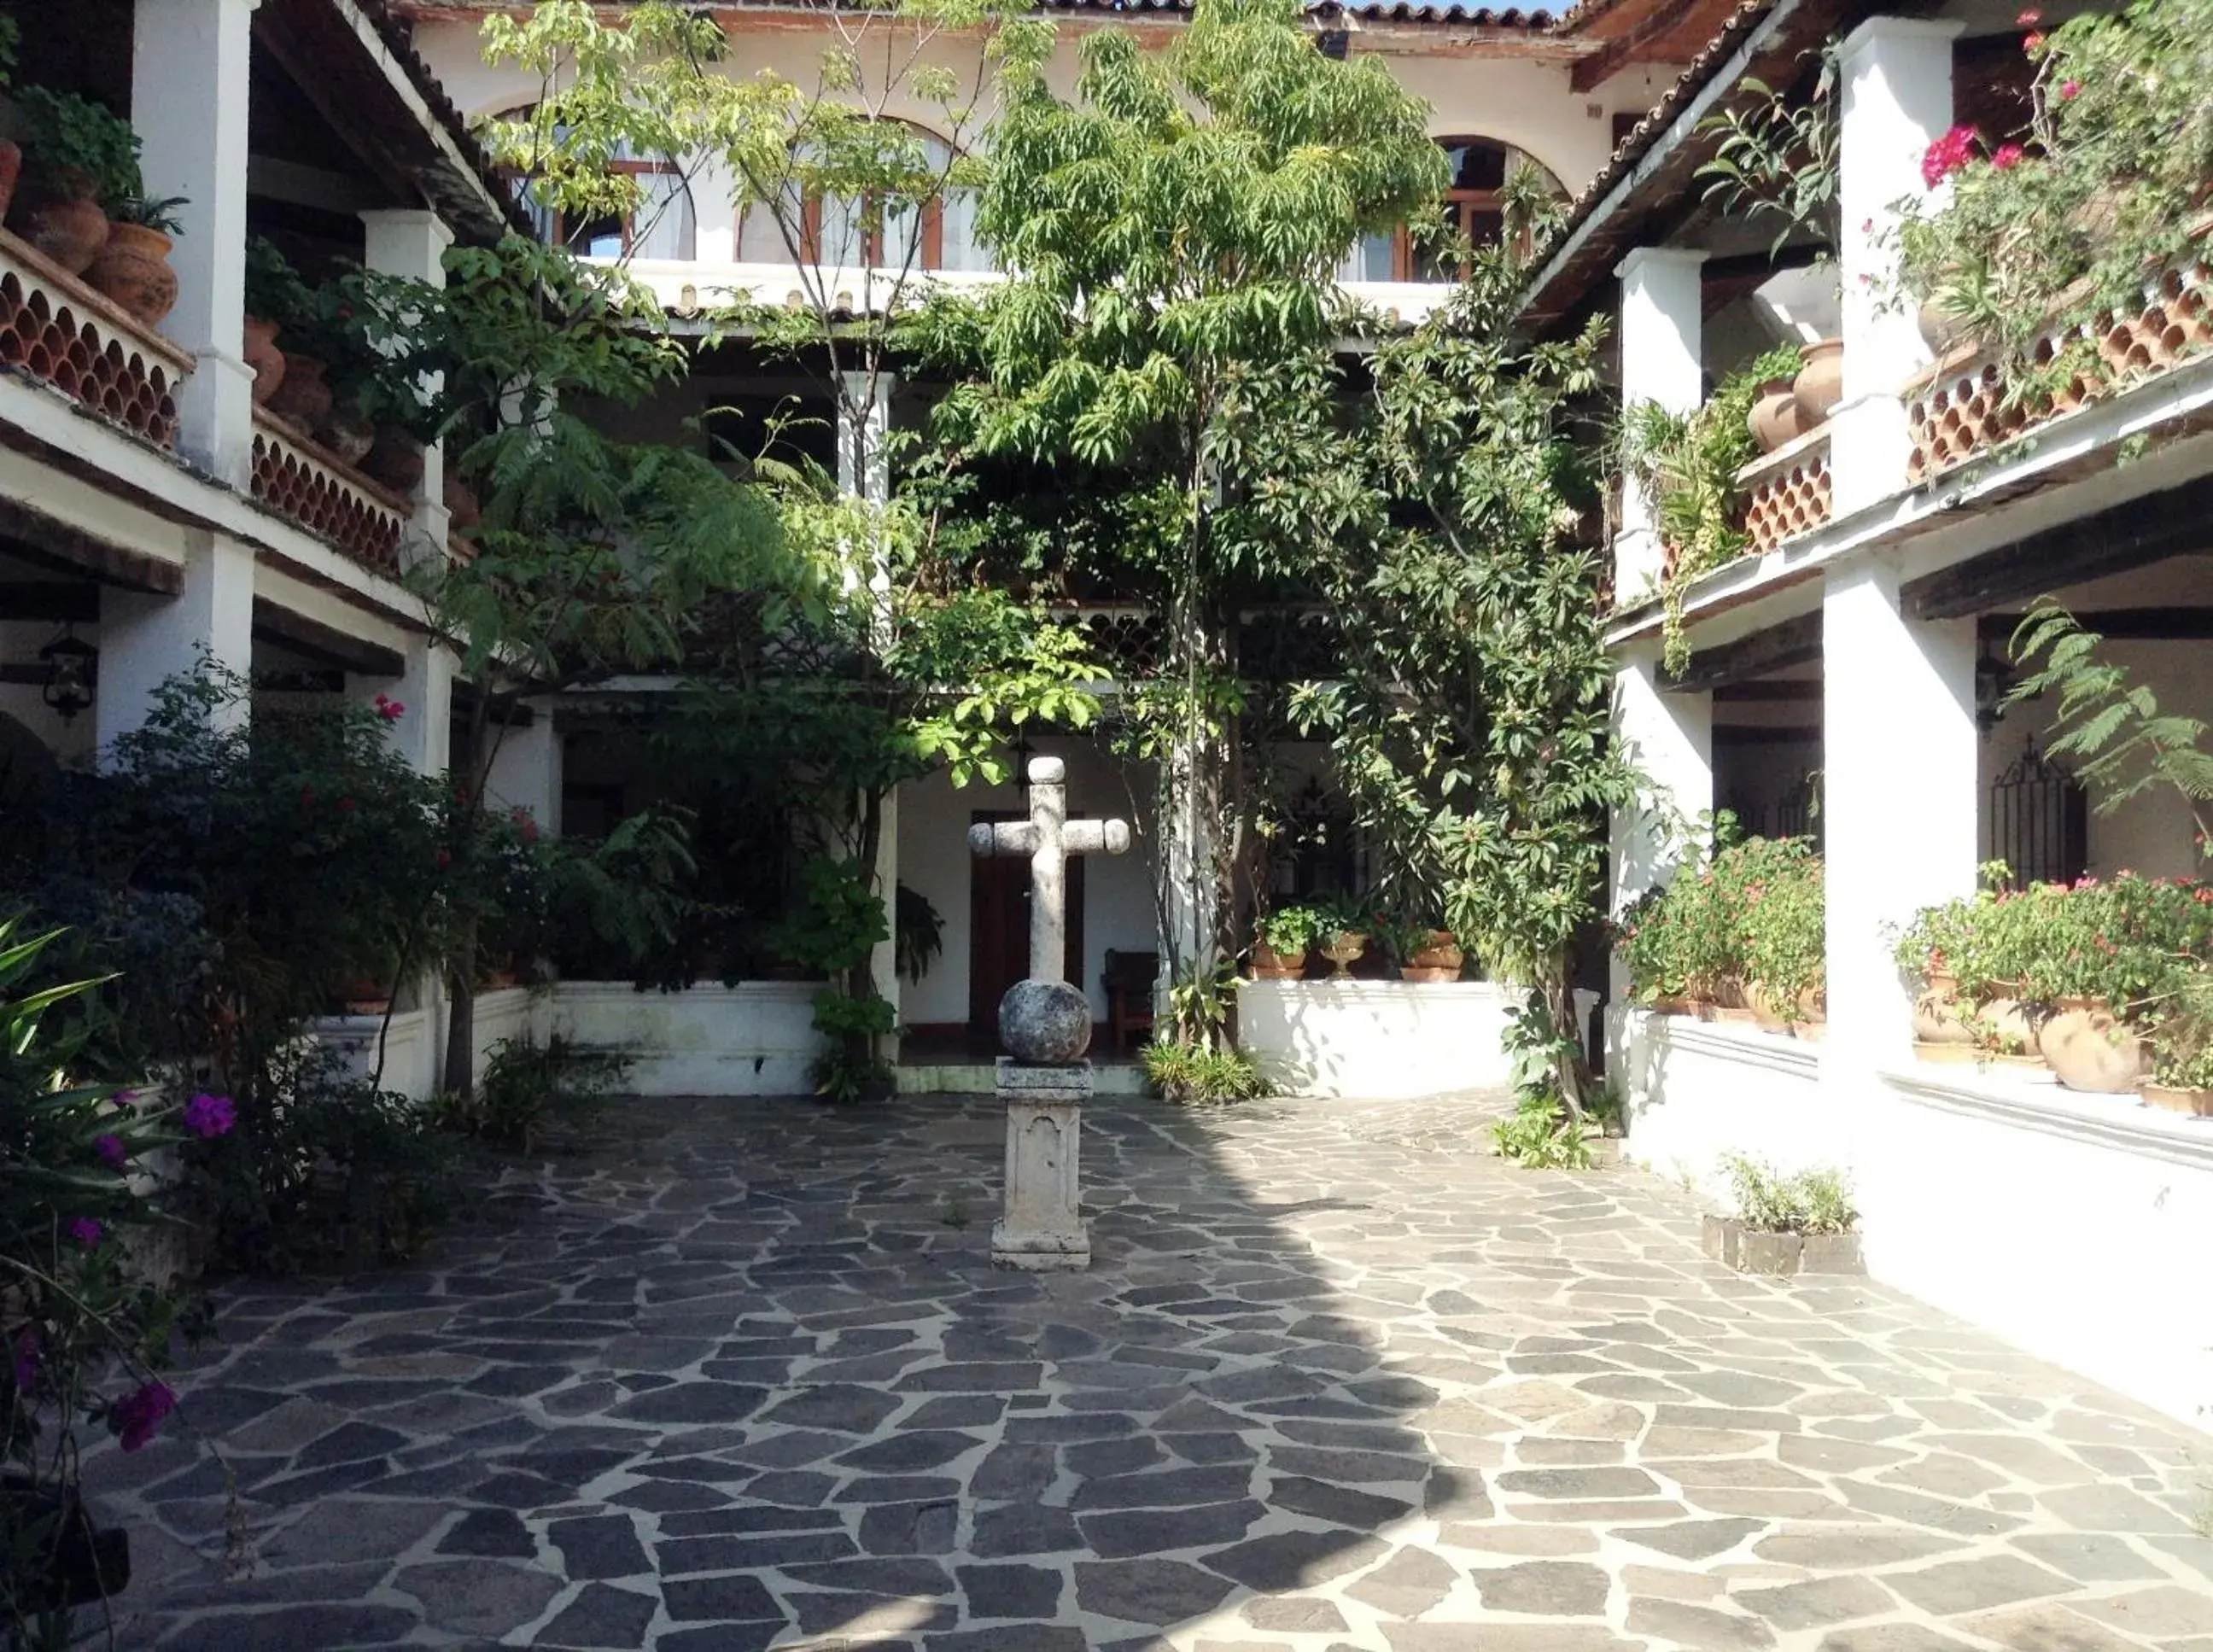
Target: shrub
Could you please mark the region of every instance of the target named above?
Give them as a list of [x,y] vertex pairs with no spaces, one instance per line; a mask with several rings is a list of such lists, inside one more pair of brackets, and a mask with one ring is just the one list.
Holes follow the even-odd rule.
[[1527,1094],[1513,1113],[1494,1121],[1491,1127],[1494,1149],[1501,1157],[1527,1168],[1581,1169],[1591,1167],[1594,1161],[1584,1129],[1556,1099]]
[[1256,925],[1256,939],[1280,957],[1287,958],[1308,953],[1325,930],[1326,918],[1323,909],[1314,905],[1295,904],[1278,907],[1264,916]]
[[553,1127],[587,1119],[619,1085],[628,1067],[628,1059],[616,1053],[583,1050],[557,1033],[541,1047],[533,1039],[503,1039],[493,1046],[472,1094],[442,1094],[434,1103],[434,1118],[444,1127],[498,1146],[530,1153]]
[[1234,1047],[1211,1048],[1195,1044],[1157,1040],[1144,1047],[1142,1058],[1148,1081],[1156,1094],[1168,1100],[1186,1103],[1222,1104],[1261,1098],[1272,1091],[1251,1056]]
[[1769,1166],[1742,1155],[1729,1155],[1722,1161],[1731,1184],[1739,1217],[1747,1228],[1763,1232],[1832,1234],[1850,1231],[1858,1217],[1851,1204],[1848,1181],[1842,1173],[1830,1168],[1813,1168],[1791,1175],[1780,1174]]

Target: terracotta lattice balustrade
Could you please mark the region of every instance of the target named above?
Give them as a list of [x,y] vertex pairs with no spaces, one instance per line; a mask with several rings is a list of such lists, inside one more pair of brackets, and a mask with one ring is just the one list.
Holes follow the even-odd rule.
[[2039,393],[2009,401],[2002,368],[1980,351],[1955,351],[1908,393],[1909,424],[1912,448],[1908,474],[1915,483],[1941,474],[2030,429],[2149,378],[2204,351],[2213,341],[2213,314],[2209,314],[2209,290],[2213,290],[2213,265],[2202,254],[2169,269],[2145,287],[2143,307],[2131,314],[2108,313],[2088,326],[2053,326],[2036,344],[2034,360],[2045,367],[2086,342],[2094,347],[2101,370],[2078,370],[2048,397]]
[[307,530],[326,539],[353,559],[379,573],[395,577],[400,571],[400,546],[412,514],[407,502],[352,469],[274,415],[257,408],[253,446],[252,490],[254,497]]
[[164,448],[174,449],[178,432],[177,389],[194,367],[192,357],[138,323],[116,305],[68,274],[14,235],[0,230],[0,365],[52,386],[95,414]]
[[1736,479],[1745,503],[1743,526],[1755,552],[1765,552],[1831,520],[1832,510],[1829,428],[1825,424],[1791,441],[1738,472]]

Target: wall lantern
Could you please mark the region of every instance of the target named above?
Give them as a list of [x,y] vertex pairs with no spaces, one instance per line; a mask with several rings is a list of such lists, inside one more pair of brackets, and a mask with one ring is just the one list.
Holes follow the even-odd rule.
[[40,649],[39,658],[46,668],[42,697],[46,704],[67,722],[94,704],[97,649],[74,636],[74,624],[64,624],[63,634]]

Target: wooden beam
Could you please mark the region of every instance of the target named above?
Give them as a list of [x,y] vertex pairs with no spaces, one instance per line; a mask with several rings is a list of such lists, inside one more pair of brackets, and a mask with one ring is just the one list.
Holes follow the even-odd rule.
[[353,636],[282,607],[267,599],[257,597],[253,602],[253,637],[277,644],[320,665],[366,676],[396,679],[405,674],[405,661],[400,652]]
[[49,580],[0,585],[0,620],[39,621],[84,625],[96,624],[99,618],[99,586],[89,580],[68,582]]
[[1817,680],[1769,680],[1726,683],[1713,690],[1716,704],[1793,703],[1821,700],[1825,685]]
[[2005,546],[1907,582],[1900,588],[1900,609],[1910,618],[1924,620],[1964,618],[2027,603],[2047,593],[2213,547],[2213,475],[2023,537]]
[[1746,746],[1820,743],[1824,736],[1820,725],[1797,726],[1746,725],[1717,722],[1713,725],[1713,739],[1716,745]]
[[1693,653],[1683,674],[1678,678],[1662,678],[1661,687],[1669,692],[1690,692],[1713,690],[1822,658],[1822,614],[1818,611],[1789,619],[1725,645]]
[[[2074,610],[2074,617],[2086,629],[2112,640],[2213,640],[2213,607],[2179,607],[2161,608],[2126,608]],[[2009,641],[2027,616],[2021,613],[1984,613],[1978,618],[1978,636],[1984,642],[2002,644]]]
[[0,498],[0,549],[21,559],[69,573],[88,575],[101,583],[148,594],[175,595],[183,590],[182,566],[128,551],[42,512],[21,500]]

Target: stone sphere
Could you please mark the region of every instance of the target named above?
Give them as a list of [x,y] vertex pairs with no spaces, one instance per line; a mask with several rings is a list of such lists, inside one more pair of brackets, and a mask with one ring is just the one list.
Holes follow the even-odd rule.
[[1081,1058],[1088,1049],[1092,1030],[1088,1005],[1082,991],[1069,983],[1027,978],[1018,982],[1003,996],[999,1010],[999,1031],[1003,1048],[1018,1061],[1043,1064],[1070,1064]]

